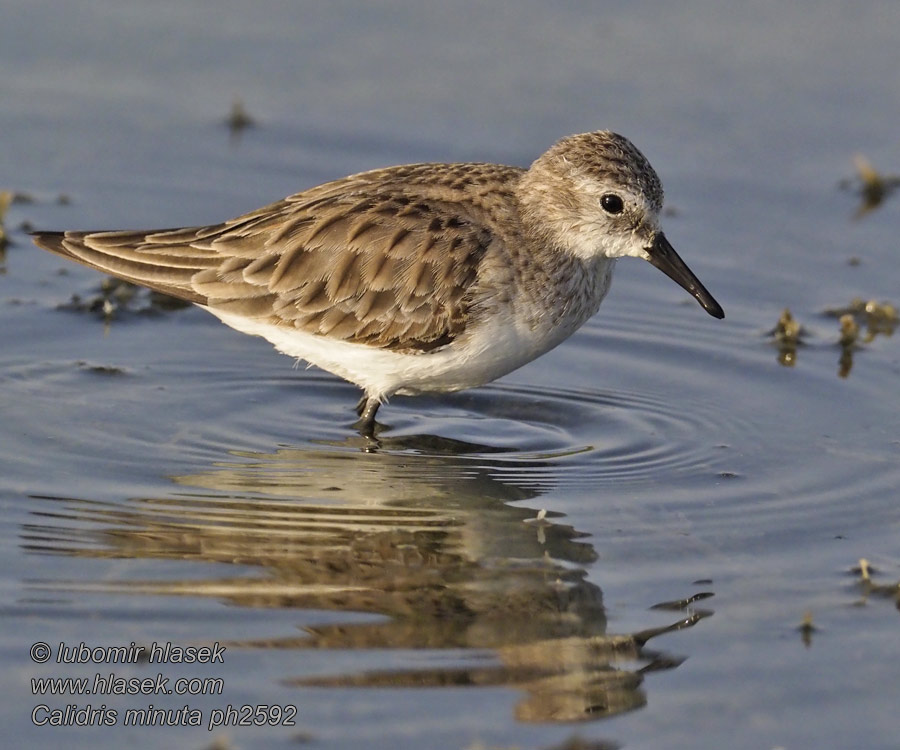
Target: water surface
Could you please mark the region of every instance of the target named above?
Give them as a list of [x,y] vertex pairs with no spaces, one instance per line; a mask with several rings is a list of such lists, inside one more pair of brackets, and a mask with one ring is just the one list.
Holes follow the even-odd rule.
[[[890,329],[842,350],[837,321],[823,311],[863,299],[898,303],[896,195],[857,221],[857,197],[838,183],[854,176],[853,155],[860,152],[885,173],[897,172],[896,4],[800,3],[789,9],[693,2],[661,12],[652,2],[602,9],[592,3],[448,4],[436,10],[398,1],[360,10],[354,4],[90,2],[77,8],[33,0],[12,3],[0,34],[3,81],[1,187],[29,196],[10,206],[0,282],[0,469],[4,747],[207,747],[215,740],[229,747],[562,747],[575,738],[609,747],[896,748],[900,407],[896,398],[900,352]],[[100,276],[30,247],[20,223],[49,228],[151,227],[219,221],[326,179],[390,163],[488,159],[525,165],[559,136],[604,126],[629,135],[657,167],[667,189],[666,234],[727,312],[716,322],[650,265],[623,261],[602,312],[553,353],[486,387],[450,396],[394,400],[381,411],[377,446],[353,433],[355,388],[319,371],[294,368],[264,342],[239,335],[196,308],[164,309],[141,293],[104,320]],[[28,648],[39,640],[49,644],[226,646],[223,664],[34,664]],[[32,678],[110,674],[223,679],[223,691],[212,695],[33,695]],[[150,704],[172,711],[187,706],[209,717],[230,705],[296,706],[295,726],[124,728],[122,715]],[[42,702],[50,709],[101,704],[120,713],[116,727],[33,727],[30,712]],[[786,306],[805,327],[802,343],[787,360],[767,335]],[[238,96],[259,125],[233,136],[221,122]],[[875,567],[869,584],[852,571],[862,557]]]

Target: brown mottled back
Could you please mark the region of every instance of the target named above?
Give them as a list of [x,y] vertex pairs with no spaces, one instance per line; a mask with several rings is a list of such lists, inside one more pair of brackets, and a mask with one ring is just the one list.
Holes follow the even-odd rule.
[[521,169],[487,164],[438,165],[443,179],[435,180],[435,164],[422,164],[378,170],[327,183],[219,225],[147,232],[40,232],[34,237],[39,246],[110,274],[214,309],[345,341],[368,344],[398,351],[428,351],[452,341],[466,329],[478,280],[478,265],[494,237],[492,210],[510,196],[496,194],[498,184],[514,185]]

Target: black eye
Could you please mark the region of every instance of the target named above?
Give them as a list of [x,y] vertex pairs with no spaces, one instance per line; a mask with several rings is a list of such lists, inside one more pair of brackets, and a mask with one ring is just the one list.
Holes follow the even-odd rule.
[[622,212],[624,208],[623,200],[617,194],[606,194],[601,197],[600,202],[603,209],[610,214],[618,214]]

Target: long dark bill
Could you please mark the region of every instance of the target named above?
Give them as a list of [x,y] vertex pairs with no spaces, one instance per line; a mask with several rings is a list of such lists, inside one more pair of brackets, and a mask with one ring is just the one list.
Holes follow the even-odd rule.
[[663,233],[659,232],[656,237],[654,243],[648,250],[650,263],[659,269],[692,295],[711,316],[720,319],[725,318],[723,309],[683,261],[671,245]]

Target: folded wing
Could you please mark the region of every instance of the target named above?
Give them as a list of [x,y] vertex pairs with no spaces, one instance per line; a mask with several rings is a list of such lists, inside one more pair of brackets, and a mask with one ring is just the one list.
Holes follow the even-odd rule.
[[[368,173],[325,184],[218,225],[153,231],[37,232],[33,239],[41,247],[104,272],[210,308],[337,339],[403,351],[427,351],[448,343],[465,331],[477,280],[478,264],[494,237],[476,211],[433,190],[416,189],[415,170],[426,170],[433,165],[417,165]],[[463,165],[476,172],[480,165]]]

